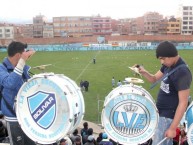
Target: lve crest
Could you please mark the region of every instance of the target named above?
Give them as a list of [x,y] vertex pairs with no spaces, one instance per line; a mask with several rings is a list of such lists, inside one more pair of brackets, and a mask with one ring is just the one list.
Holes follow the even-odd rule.
[[143,133],[149,125],[150,120],[150,116],[147,109],[141,106],[140,105],[138,102],[132,101],[134,102],[121,103],[117,104],[111,114],[112,124],[115,130],[118,134],[129,136],[134,136],[138,135],[143,134]]
[[31,116],[36,124],[38,124],[41,128],[46,129],[50,127],[54,121],[56,116],[56,102],[55,93],[49,93],[41,91],[39,91],[34,94],[30,96],[27,98],[29,111],[31,114]]

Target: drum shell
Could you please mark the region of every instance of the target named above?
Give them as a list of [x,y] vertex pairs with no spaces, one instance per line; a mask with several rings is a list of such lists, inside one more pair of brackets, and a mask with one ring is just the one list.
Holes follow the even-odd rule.
[[[127,85],[123,85],[116,88],[109,93],[105,99],[104,106],[104,107],[102,111],[101,121],[105,131],[111,139],[121,144],[125,144],[126,145],[143,143],[150,139],[153,135],[156,127],[157,127],[158,117],[158,112],[154,102],[151,96],[146,90],[141,87],[131,84]],[[140,119],[144,119],[146,121],[139,123]],[[140,128],[137,127],[137,124],[142,127]]]
[[22,129],[26,134],[30,138],[36,142],[42,144],[48,144],[53,143],[59,140],[65,136],[71,131],[75,129],[82,120],[84,115],[85,109],[83,96],[80,89],[73,80],[61,74],[57,74],[49,73],[50,74],[42,73],[44,74],[35,75],[25,83],[23,84],[18,93],[16,100],[16,111],[17,117]]

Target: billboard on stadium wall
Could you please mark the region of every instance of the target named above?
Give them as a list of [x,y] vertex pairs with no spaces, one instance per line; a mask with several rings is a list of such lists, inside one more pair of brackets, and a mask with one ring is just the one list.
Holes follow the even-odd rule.
[[[137,42],[131,41],[129,42],[123,41],[121,42],[109,44],[92,44],[86,43],[66,44],[62,44],[44,45],[28,45],[29,48],[33,48],[36,51],[90,51],[107,50],[152,50],[156,49],[156,48],[159,43],[157,42]],[[181,50],[185,49],[188,50],[193,49],[193,43],[175,43],[177,49]]]
[[0,52],[6,52],[8,50],[5,48],[0,48]]

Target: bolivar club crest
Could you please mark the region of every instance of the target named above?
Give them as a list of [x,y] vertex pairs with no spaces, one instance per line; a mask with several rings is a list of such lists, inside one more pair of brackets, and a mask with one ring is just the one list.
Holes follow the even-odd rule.
[[56,112],[56,102],[55,93],[51,93],[40,91],[39,91],[34,94],[28,97],[27,99],[29,111],[31,114],[32,119],[33,117],[34,122],[38,124],[41,128],[46,129],[50,127],[54,121],[55,120]]

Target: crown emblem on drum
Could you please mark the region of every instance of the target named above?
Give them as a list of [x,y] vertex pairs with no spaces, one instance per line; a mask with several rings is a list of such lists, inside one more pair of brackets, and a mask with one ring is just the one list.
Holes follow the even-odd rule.
[[123,106],[123,107],[126,113],[127,112],[132,112],[132,113],[137,111],[138,109],[139,108],[131,103],[129,104]]

